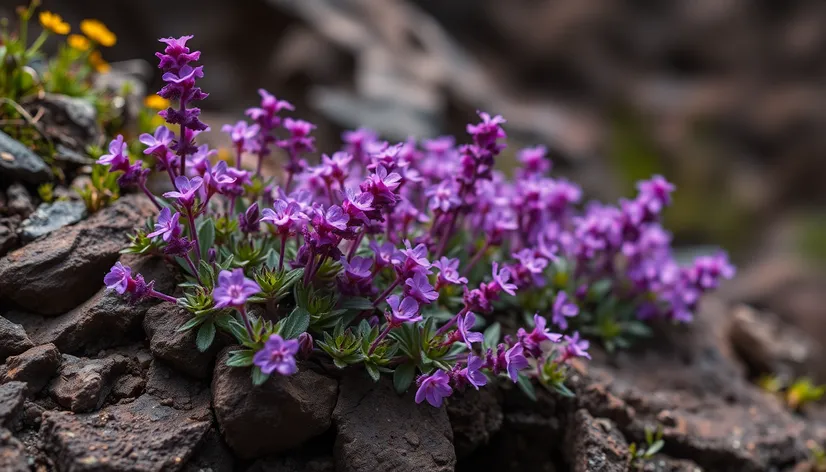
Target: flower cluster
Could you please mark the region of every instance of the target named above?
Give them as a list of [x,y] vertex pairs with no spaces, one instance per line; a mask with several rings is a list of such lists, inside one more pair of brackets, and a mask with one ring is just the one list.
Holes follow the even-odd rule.
[[[313,124],[279,114],[294,107],[262,90],[260,106],[247,110],[250,120],[222,127],[231,138],[236,155],[232,162],[216,161],[214,151],[193,142],[205,126],[189,103],[207,97],[194,83],[204,72],[190,64],[201,55],[185,46],[190,37],[162,39],[167,48],[158,55],[166,84],[159,95],[179,104],[160,113],[179,134],[164,126],[140,138],[146,159],[133,161],[125,154],[123,139],[119,136],[99,162],[121,173],[121,184],[137,183],[158,206],[159,216],[151,227],[135,236],[127,252],[160,254],[179,263],[188,276],[177,299],[159,293],[127,268],[117,264],[104,280],[108,287],[137,301],[150,296],[177,303],[193,313],[183,329],[197,329],[198,349],[208,349],[217,329],[231,333],[242,347],[230,355],[229,365],[252,368],[253,381],[260,384],[271,374],[289,375],[301,368],[297,360],[319,355],[338,366],[361,365],[372,378],[391,372],[399,392],[416,385],[415,401],[438,406],[456,390],[482,387],[498,376],[516,383],[530,394],[533,382],[569,395],[564,383],[572,359],[589,357],[589,343],[579,331],[616,343],[626,327],[654,318],[688,321],[701,295],[734,274],[724,255],[702,257],[687,267],[678,265],[671,253],[670,238],[658,222],[674,188],[660,176],[640,183],[638,196],[615,207],[591,203],[581,208],[582,189],[565,180],[548,176],[551,166],[542,147],[527,149],[518,155],[522,166],[511,181],[495,169],[495,160],[505,146],[504,118],[479,112],[480,122],[466,126],[471,142],[457,146],[453,137],[388,144],[366,129],[343,134],[343,148],[314,160]],[[167,174],[174,189],[157,198],[142,184],[151,170]],[[283,176],[262,176],[261,161],[283,155]],[[499,320],[524,315],[528,326],[503,334]],[[242,166],[245,153],[258,157],[254,172]],[[594,328],[619,325],[610,334]]]

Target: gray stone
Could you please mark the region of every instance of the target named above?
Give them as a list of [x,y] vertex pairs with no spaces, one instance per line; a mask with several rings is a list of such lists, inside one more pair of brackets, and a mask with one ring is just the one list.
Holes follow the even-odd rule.
[[11,428],[15,422],[25,402],[27,385],[23,382],[17,381],[13,381],[0,385],[0,427]]
[[63,313],[77,306],[101,288],[103,277],[120,256],[119,251],[128,244],[128,236],[135,228],[144,224],[146,218],[157,211],[145,196],[127,195],[80,223],[59,229],[44,237],[10,253],[0,260],[0,298],[9,299],[25,309],[45,315],[55,315]]
[[21,184],[15,183],[10,185],[6,191],[7,203],[7,212],[13,215],[17,215],[24,218],[31,214],[35,208],[32,198],[27,189]]
[[35,346],[34,345],[21,325],[12,322],[4,317],[0,316],[0,362],[4,362],[8,356],[19,354]]
[[8,369],[3,377],[2,382],[19,381],[27,383],[27,394],[33,394],[38,392],[46,385],[57,370],[62,361],[59,350],[52,344],[45,344],[30,349],[19,355],[8,358],[6,364]]
[[170,405],[181,410],[188,410],[208,407],[210,399],[210,392],[207,384],[181,375],[160,360],[153,360],[147,375],[146,392],[158,399],[164,404]]
[[23,180],[30,183],[42,183],[48,181],[51,177],[51,171],[42,158],[37,155],[23,144],[0,131],[0,174],[16,179]]
[[56,142],[78,150],[83,150],[89,144],[100,144],[103,137],[103,132],[97,122],[97,111],[93,103],[86,99],[57,94],[46,94],[27,102],[23,106],[30,110],[41,112],[42,116],[40,122],[47,134],[55,137]]
[[100,408],[112,388],[116,378],[126,370],[128,363],[127,358],[118,355],[97,359],[80,359],[70,356],[64,356],[64,361],[59,370],[58,375],[49,387],[49,394],[56,403],[75,412],[86,412]]
[[20,222],[20,217],[15,215],[10,217],[0,217],[0,258],[9,251],[17,246],[19,239],[17,235],[17,228]]
[[84,203],[76,200],[62,200],[51,203],[44,203],[39,206],[36,211],[23,221],[19,229],[19,234],[22,241],[26,243],[45,235],[65,226],[74,224],[82,220],[86,215],[87,211]]
[[236,454],[245,459],[250,459],[278,453],[300,445],[309,439],[323,433],[329,429],[337,395],[337,382],[310,369],[310,364],[299,362],[297,374],[289,376],[274,375],[261,386],[252,387],[249,368],[230,367],[226,365],[228,353],[233,348],[226,348],[217,359],[212,385],[214,411],[221,431],[228,445]]
[[342,378],[339,397],[332,416],[337,432],[334,450],[337,472],[363,472],[381,470],[390,470],[402,472],[446,472],[454,470],[456,463],[451,426],[445,408],[435,408],[427,404],[415,404],[412,390],[402,396],[396,394],[391,381],[385,377],[374,383],[364,372],[350,371]]

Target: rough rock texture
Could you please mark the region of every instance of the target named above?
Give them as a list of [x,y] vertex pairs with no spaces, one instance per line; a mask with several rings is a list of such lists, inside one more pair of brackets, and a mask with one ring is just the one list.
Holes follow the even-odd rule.
[[159,304],[147,311],[143,324],[144,329],[150,340],[150,350],[155,357],[163,360],[176,369],[190,376],[203,379],[209,377],[212,371],[212,365],[216,356],[225,343],[222,335],[218,335],[210,348],[204,353],[195,348],[195,343],[197,328],[180,333],[179,328],[187,321],[191,319],[192,315],[181,307],[172,307],[167,304]]
[[8,369],[4,375],[3,382],[19,381],[27,383],[27,392],[31,394],[39,392],[49,381],[61,364],[62,360],[59,350],[52,344],[45,344],[30,349],[19,355],[9,357],[6,364]]
[[19,354],[33,347],[34,345],[21,325],[16,324],[1,316],[0,317],[0,362],[4,362],[7,356]]
[[16,246],[18,242],[17,229],[21,220],[20,216],[13,216],[9,217],[0,217],[0,258]]
[[248,459],[278,453],[299,445],[305,441],[324,432],[330,427],[331,417],[337,396],[337,382],[312,370],[309,364],[299,362],[297,374],[290,376],[273,376],[260,387],[250,388],[250,370],[225,366],[228,353],[232,348],[226,348],[217,359],[212,385],[213,405],[218,423],[225,439],[232,450],[241,457]]
[[7,205],[6,211],[10,214],[20,216],[24,218],[29,216],[35,209],[32,198],[27,189],[22,185],[18,183],[14,183],[8,187],[6,191]]
[[[52,318],[18,312],[11,312],[6,315],[11,321],[21,324],[35,343],[51,342],[58,346],[62,352],[73,353],[84,351],[92,352],[96,349],[123,343],[125,337],[131,333],[140,333],[140,328],[143,317],[148,309],[158,303],[154,298],[132,306],[122,297],[101,287],[97,294],[76,308],[61,316]],[[142,273],[147,280],[156,280],[155,290],[170,291],[175,285],[174,274],[162,259],[149,257],[122,256],[123,263],[131,265],[134,271]],[[93,283],[102,285],[102,275],[94,279]]]
[[62,227],[74,224],[80,221],[85,217],[87,212],[85,204],[81,201],[75,200],[61,200],[50,203],[45,203],[40,205],[34,213],[21,223],[19,230],[19,235],[24,244],[50,233]]
[[573,415],[566,431],[565,458],[574,472],[621,472],[627,470],[627,464],[629,459],[628,444],[623,436],[609,420],[593,418],[586,410],[580,409]]
[[176,372],[161,361],[153,360],[147,375],[146,392],[159,399],[161,403],[182,410],[188,410],[204,408],[209,405],[210,395],[208,386],[202,382],[190,379]]
[[7,472],[29,472],[30,470],[26,456],[26,453],[23,444],[15,438],[12,435],[7,429],[0,428],[0,470]]
[[14,381],[0,385],[0,427],[7,428],[12,428],[13,425],[25,402],[26,384],[18,381]]
[[425,404],[417,405],[413,400],[412,391],[402,397],[396,394],[389,379],[381,379],[377,384],[360,372],[351,372],[341,380],[339,397],[333,413],[333,418],[337,433],[335,444],[335,459],[338,472],[361,472],[382,470],[427,472],[440,471],[453,471],[456,464],[456,456],[452,442],[453,436],[447,413],[443,407],[438,409]]
[[491,385],[481,390],[468,389],[462,393],[454,393],[447,403],[447,410],[453,432],[453,441],[458,459],[469,455],[481,446],[488,444],[491,439],[501,428],[503,421],[503,416],[500,396],[495,386]]
[[45,237],[10,253],[0,260],[0,297],[11,300],[27,310],[46,315],[57,315],[72,309],[95,293],[102,286],[102,277],[119,256],[119,252],[128,242],[129,233],[136,227],[142,225],[146,217],[154,213],[155,209],[145,196],[128,195],[87,219],[73,226],[61,228]]
[[81,359],[70,356],[65,356],[57,377],[49,387],[50,396],[56,403],[75,412],[85,412],[100,408],[113,386],[115,379],[127,369],[128,361],[125,357],[118,355],[97,359]]
[[48,411],[44,413],[40,433],[45,449],[59,470],[109,472],[177,471],[181,469],[200,443],[210,427],[210,416],[207,408],[191,411],[180,411],[162,404],[151,395],[143,395],[131,403],[107,407],[96,413],[82,414]]
[[141,395],[144,391],[146,386],[146,380],[141,377],[133,375],[124,375],[117,379],[111,392],[111,396],[116,400],[128,398],[134,398]]
[[205,436],[201,444],[195,452],[184,468],[184,472],[218,472],[231,471],[235,470],[235,461],[231,452],[222,439],[218,431],[213,427]]
[[58,94],[46,94],[28,101],[22,105],[33,113],[42,113],[41,125],[46,133],[53,136],[60,142],[74,149],[83,150],[90,144],[101,144],[103,133],[97,122],[97,111],[93,103],[87,100]]
[[24,145],[3,132],[0,132],[0,174],[16,179],[20,179],[32,183],[41,183],[46,181],[51,177],[51,173],[48,167],[42,159]]
[[332,456],[322,456],[324,455],[311,458],[288,456],[262,459],[254,463],[246,472],[335,472],[336,468]]

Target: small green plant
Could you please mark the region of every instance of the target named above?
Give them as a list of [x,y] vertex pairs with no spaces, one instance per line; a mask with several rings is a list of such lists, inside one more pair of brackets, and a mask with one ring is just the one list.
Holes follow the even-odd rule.
[[81,197],[90,213],[94,213],[108,205],[119,198],[120,194],[120,189],[117,183],[117,179],[118,175],[108,171],[108,166],[99,165],[95,164],[93,167],[89,182],[83,187],[75,189]]
[[42,201],[46,203],[50,203],[55,200],[54,191],[54,184],[50,182],[39,185],[37,190],[38,194]]
[[632,443],[629,447],[629,451],[630,463],[632,466],[637,465],[646,460],[650,459],[660,451],[665,444],[664,440],[662,438],[663,433],[661,427],[658,426],[656,430],[648,428],[645,429],[645,447],[638,446],[637,443]]
[[794,410],[799,410],[807,404],[820,400],[826,392],[826,385],[815,385],[810,378],[799,378],[792,383],[786,391],[785,396],[786,403],[788,407]]
[[806,469],[810,472],[826,472],[826,451],[822,447],[812,440],[807,442],[807,446],[809,450],[809,459],[808,464],[810,468]]

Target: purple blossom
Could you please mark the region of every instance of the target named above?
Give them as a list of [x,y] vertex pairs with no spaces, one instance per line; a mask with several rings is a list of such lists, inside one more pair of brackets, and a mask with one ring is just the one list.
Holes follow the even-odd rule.
[[283,126],[290,134],[289,138],[278,142],[278,146],[286,150],[290,153],[291,158],[296,157],[303,153],[315,151],[314,138],[309,135],[312,130],[317,127],[313,124],[303,120],[297,120],[287,117],[284,121]]
[[161,210],[157,221],[154,226],[155,231],[147,234],[147,237],[152,238],[158,236],[162,236],[163,241],[169,241],[170,239],[179,237],[182,231],[179,225],[180,214],[178,211],[171,215],[171,211],[167,206]]
[[459,319],[457,323],[457,330],[461,338],[465,343],[470,351],[472,349],[472,343],[484,341],[484,335],[481,333],[471,331],[475,324],[475,314],[470,312],[469,312]]
[[509,283],[511,274],[509,268],[503,267],[500,271],[498,262],[493,262],[492,267],[492,276],[493,280],[491,284],[490,289],[496,292],[501,290],[514,297],[517,287],[515,284]]
[[508,350],[505,355],[506,368],[508,375],[515,384],[518,379],[518,372],[529,365],[527,358],[523,354],[524,347],[520,344],[516,344]]
[[372,269],[373,259],[359,256],[355,256],[349,261],[342,259],[341,264],[342,262],[343,273],[351,280],[356,281],[371,278],[372,276]]
[[254,139],[260,131],[260,127],[256,124],[250,125],[244,120],[239,120],[235,125],[225,124],[222,128],[222,132],[227,133],[236,147],[242,147],[246,143]]
[[528,352],[537,357],[542,353],[542,344],[546,342],[558,343],[562,339],[562,335],[555,333],[551,333],[547,327],[547,319],[535,313],[534,318],[534,329],[528,334],[524,328],[520,328],[517,335],[520,342]]
[[148,147],[144,150],[144,154],[149,155],[154,155],[162,159],[166,160],[166,155],[171,149],[172,143],[174,139],[174,134],[170,129],[163,125],[157,127],[153,135],[146,133],[141,134],[139,138],[141,143]]
[[231,307],[240,308],[245,305],[249,297],[261,291],[260,286],[252,280],[245,277],[243,269],[239,268],[232,271],[223,270],[219,273],[217,286],[213,289],[213,296],[216,308]]
[[372,194],[363,192],[356,193],[353,189],[348,188],[345,195],[340,195],[342,202],[342,208],[353,222],[358,221],[364,224],[369,223],[370,219],[378,218],[372,204],[373,200]]
[[420,303],[425,304],[429,304],[439,298],[439,294],[434,289],[430,283],[427,276],[423,273],[418,271],[414,272],[413,276],[405,281],[405,287],[404,289],[405,295],[411,297]]
[[281,118],[277,115],[283,110],[294,110],[294,106],[290,103],[286,101],[278,99],[264,89],[259,89],[258,92],[261,97],[260,107],[254,107],[246,110],[246,115],[259,123],[264,130],[271,130],[281,125]]
[[203,183],[203,179],[200,177],[194,177],[190,179],[185,176],[179,176],[175,178],[175,184],[177,191],[167,192],[162,195],[167,198],[176,199],[179,205],[184,208],[189,208],[193,205],[195,198]]
[[554,301],[553,308],[552,322],[562,330],[566,330],[568,326],[567,318],[578,316],[579,310],[577,305],[569,301],[567,294],[563,291],[559,291]]
[[97,161],[98,164],[109,165],[112,171],[127,171],[130,164],[123,136],[119,135],[109,143],[109,153],[101,156]]
[[369,244],[370,249],[372,250],[375,256],[376,265],[380,269],[392,264],[394,260],[398,260],[400,256],[398,254],[399,252],[393,244],[389,242],[385,242],[381,244],[372,239]]
[[444,398],[448,397],[453,393],[449,383],[450,378],[446,371],[438,370],[432,374],[427,376],[421,376],[418,380],[418,389],[415,396],[416,403],[419,404],[426,400],[431,405],[438,408],[441,407]]
[[543,175],[548,173],[551,168],[551,161],[546,158],[547,152],[547,148],[541,145],[531,148],[525,148],[518,153],[518,158],[523,167],[524,174],[528,176],[535,175]]
[[275,228],[277,233],[283,236],[295,234],[297,229],[301,227],[308,218],[305,214],[300,211],[298,203],[294,202],[289,203],[284,200],[281,199],[274,201],[272,210],[268,208],[263,210],[260,221],[272,224]]
[[441,285],[454,284],[458,285],[463,284],[467,284],[468,282],[467,278],[460,276],[458,270],[460,262],[458,258],[448,258],[443,256],[431,265],[439,270],[438,280],[437,285]]
[[670,205],[671,201],[671,193],[677,188],[659,175],[657,175],[646,181],[641,181],[636,185],[639,191],[638,200],[644,207],[650,215],[658,215],[664,207]]
[[431,265],[427,258],[427,247],[423,244],[418,244],[414,249],[411,245],[410,240],[405,240],[405,249],[397,251],[394,255],[393,263],[396,267],[397,273],[406,278],[411,276],[413,272],[424,271],[428,273]]
[[396,202],[396,196],[394,191],[398,188],[401,183],[401,176],[396,172],[389,173],[384,166],[379,165],[374,172],[359,186],[362,191],[373,195],[373,204],[377,207],[382,207],[392,205]]
[[487,112],[477,112],[483,121],[475,125],[467,124],[467,132],[471,134],[476,145],[482,148],[497,152],[500,150],[497,145],[497,140],[506,138],[506,134],[501,126],[507,121],[499,115],[492,117]]
[[246,234],[257,233],[260,228],[260,215],[258,203],[254,201],[247,209],[244,213],[238,215],[239,229]]
[[419,305],[413,297],[406,297],[403,299],[396,295],[390,295],[386,301],[391,310],[389,314],[386,315],[390,324],[395,325],[420,321],[423,319],[419,312]]
[[460,370],[458,374],[464,381],[473,386],[477,390],[481,387],[487,385],[487,377],[480,370],[484,365],[484,361],[482,358],[469,354],[465,367]]
[[291,375],[297,372],[297,369],[295,357],[298,352],[299,347],[299,343],[297,339],[284,340],[279,334],[272,334],[261,349],[253,356],[253,363],[265,374],[269,374],[276,372],[282,375]]
[[160,59],[159,68],[172,71],[178,70],[190,62],[199,60],[200,56],[200,51],[191,52],[185,44],[194,37],[190,35],[177,38],[163,38],[158,41],[167,44],[164,53],[158,52],[154,54]]
[[216,193],[232,193],[227,191],[230,187],[237,182],[237,178],[228,171],[229,168],[227,162],[222,160],[213,167],[210,166],[207,159],[206,171],[203,176],[204,183],[210,196]]
[[563,358],[581,357],[580,358],[592,359],[591,358],[587,351],[590,345],[589,341],[580,338],[579,332],[574,332],[572,336],[565,336],[564,339],[566,344]]
[[105,275],[104,280],[107,289],[116,291],[119,294],[125,294],[129,289],[130,285],[134,284],[131,275],[131,268],[122,264],[121,262],[116,262],[114,266],[110,269],[110,272]]
[[454,180],[444,180],[437,185],[428,188],[424,194],[430,198],[429,203],[430,209],[435,211],[448,212],[460,206],[462,202],[458,194],[458,190]]

